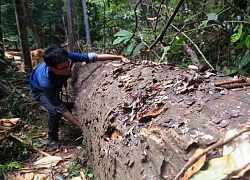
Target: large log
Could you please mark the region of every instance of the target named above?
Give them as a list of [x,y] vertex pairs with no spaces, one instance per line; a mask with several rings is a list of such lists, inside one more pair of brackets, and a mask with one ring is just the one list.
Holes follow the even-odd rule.
[[[234,82],[232,77],[216,75],[210,72],[199,73],[195,70],[189,69],[182,69],[164,64],[160,64],[145,61],[123,64],[118,62],[96,63],[83,66],[77,65],[77,72],[72,79],[77,92],[76,99],[76,112],[83,129],[83,133],[94,173],[95,179],[107,180],[112,179],[126,180],[131,179],[174,179],[197,148],[205,148],[224,138],[226,133],[230,129],[242,129],[250,120],[250,90],[244,85],[250,85],[244,80]],[[221,84],[217,82],[227,82]]]

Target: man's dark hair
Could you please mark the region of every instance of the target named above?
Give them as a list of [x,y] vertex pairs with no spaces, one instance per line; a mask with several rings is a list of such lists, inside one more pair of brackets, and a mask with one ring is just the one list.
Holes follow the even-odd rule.
[[43,57],[44,60],[47,65],[47,66],[56,68],[57,66],[57,64],[67,61],[69,59],[68,54],[68,53],[62,46],[58,45],[53,45],[51,46],[44,52]]

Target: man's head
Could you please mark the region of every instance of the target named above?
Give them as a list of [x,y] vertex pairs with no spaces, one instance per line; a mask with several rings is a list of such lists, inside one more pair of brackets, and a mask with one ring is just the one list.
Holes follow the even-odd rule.
[[49,68],[54,74],[59,75],[68,76],[70,73],[70,61],[68,56],[68,52],[62,47],[59,45],[52,45],[44,52],[43,57],[43,58],[45,62]]

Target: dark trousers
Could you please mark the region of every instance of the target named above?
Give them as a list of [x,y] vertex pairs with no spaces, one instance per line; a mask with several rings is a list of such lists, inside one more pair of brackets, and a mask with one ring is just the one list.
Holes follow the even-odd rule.
[[58,136],[59,124],[62,114],[56,111],[56,110],[45,95],[44,93],[39,91],[40,92],[32,92],[34,98],[40,102],[42,106],[46,108],[47,109],[49,113],[48,124],[48,134],[50,138],[50,141],[58,141]]

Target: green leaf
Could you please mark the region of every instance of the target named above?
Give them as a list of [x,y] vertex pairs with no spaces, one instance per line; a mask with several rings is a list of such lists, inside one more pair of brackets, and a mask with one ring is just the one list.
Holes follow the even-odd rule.
[[118,38],[114,40],[113,45],[115,45],[121,43],[127,43],[130,39],[132,37],[132,33],[129,33],[131,32],[124,30],[122,30],[118,32],[113,36],[117,37],[118,37]]
[[241,60],[239,66],[240,69],[246,65],[250,62],[250,54],[248,53],[246,53]]
[[145,48],[145,44],[143,43],[141,43],[139,44],[135,47],[133,51],[133,55],[132,56],[134,57],[138,55],[139,53],[140,55],[141,49]]
[[143,39],[148,40],[154,40],[155,36],[154,38],[154,34],[146,33],[140,33],[140,35]]
[[126,37],[130,38],[132,35],[132,33],[128,31],[124,30],[122,30],[118,32],[113,36],[118,37]]
[[0,59],[0,62],[6,64],[6,62],[4,60]]
[[165,48],[164,46],[164,51],[161,57],[161,61],[163,61],[165,56],[166,56],[167,52],[170,50],[170,46],[166,46]]
[[239,40],[242,34],[242,28],[239,28],[237,31],[237,33],[235,33],[232,35],[231,36],[231,42],[234,43]]
[[180,48],[181,47],[184,40],[184,36],[181,36],[177,39],[175,39],[172,45],[172,50],[173,52],[177,52]]
[[115,45],[126,41],[127,37],[118,37],[118,38],[114,40],[113,45]]
[[241,49],[246,45],[246,41],[244,41],[246,40],[242,41],[238,43],[237,42],[236,49]]
[[129,44],[125,50],[125,56],[130,56],[134,48],[135,44],[135,40],[133,40],[133,41],[129,43]]
[[250,35],[248,35],[245,42],[246,42],[246,45],[249,50],[250,48]]

